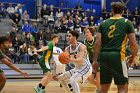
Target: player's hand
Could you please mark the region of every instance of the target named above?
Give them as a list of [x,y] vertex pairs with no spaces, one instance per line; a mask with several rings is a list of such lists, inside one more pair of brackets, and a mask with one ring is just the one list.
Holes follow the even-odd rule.
[[136,64],[136,60],[134,56],[129,56],[127,59],[127,63],[129,67],[132,66],[134,66]]
[[28,74],[25,72],[21,72],[21,75],[25,76],[23,77],[28,77]]
[[67,63],[72,62],[71,58],[65,58],[65,60]]
[[98,67],[98,63],[97,62],[93,62],[92,65],[93,70],[96,72]]

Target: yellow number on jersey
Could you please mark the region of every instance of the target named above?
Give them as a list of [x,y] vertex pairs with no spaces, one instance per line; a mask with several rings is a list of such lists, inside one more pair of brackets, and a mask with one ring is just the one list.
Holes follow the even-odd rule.
[[113,32],[114,32],[116,28],[115,25],[111,25],[110,28],[110,32],[108,33],[108,37],[111,38],[113,38],[114,37]]

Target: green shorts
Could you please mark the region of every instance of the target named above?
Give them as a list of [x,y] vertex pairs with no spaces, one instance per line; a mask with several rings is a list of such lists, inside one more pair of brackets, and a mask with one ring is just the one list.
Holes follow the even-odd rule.
[[[47,72],[52,70],[50,68],[46,66],[45,61],[46,60],[40,59],[39,62],[39,64],[43,71],[43,73],[47,73]],[[48,62],[48,64],[49,64],[49,63]]]
[[114,78],[114,80],[115,84],[120,85],[122,85],[128,83],[128,74],[126,62],[125,59],[122,63],[121,59],[121,55],[119,51],[112,51],[114,52],[110,51],[102,51],[100,54],[100,60],[99,58],[100,64],[100,78],[101,84],[110,84],[112,82],[112,78]]

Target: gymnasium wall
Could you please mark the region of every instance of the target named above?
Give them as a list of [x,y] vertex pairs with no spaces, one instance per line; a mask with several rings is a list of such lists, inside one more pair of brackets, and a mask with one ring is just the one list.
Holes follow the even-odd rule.
[[[138,7],[140,10],[140,0],[129,0],[128,4],[126,5],[128,9],[132,12],[134,11],[135,7]],[[110,3],[113,1],[122,1],[120,0],[106,0],[106,4],[108,4],[106,6],[108,7],[106,7],[109,12],[111,9]],[[128,1],[126,0],[121,0],[124,1]]]

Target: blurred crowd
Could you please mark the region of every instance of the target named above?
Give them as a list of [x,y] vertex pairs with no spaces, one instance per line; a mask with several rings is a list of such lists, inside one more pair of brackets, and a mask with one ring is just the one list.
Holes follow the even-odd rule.
[[[38,18],[34,19],[27,13],[31,11],[27,11],[24,5],[18,4],[13,6],[10,2],[7,6],[2,3],[0,3],[0,17],[3,18],[10,18],[12,25],[11,31],[9,31],[9,38],[12,42],[10,50],[7,54],[13,61],[15,63],[28,64],[32,63],[36,63],[39,58],[41,54],[42,53],[38,54],[35,50],[39,49],[48,43],[51,39],[51,35],[54,33],[67,33],[67,31],[72,30],[79,32],[79,34],[83,34],[83,29],[86,27],[98,26],[104,20],[112,16],[113,15],[105,10],[102,11],[102,15],[98,17],[93,16],[92,14],[88,15],[88,13],[84,11],[82,11],[82,7],[78,7],[74,8],[77,10],[72,9],[68,10],[64,10],[60,8],[56,8],[52,5],[48,6],[45,3],[38,11]],[[123,16],[131,20],[132,21],[135,28],[137,42],[140,44],[140,12],[138,8],[136,7],[134,11],[131,13],[127,8],[125,11]],[[139,59],[140,61],[140,56]]]

